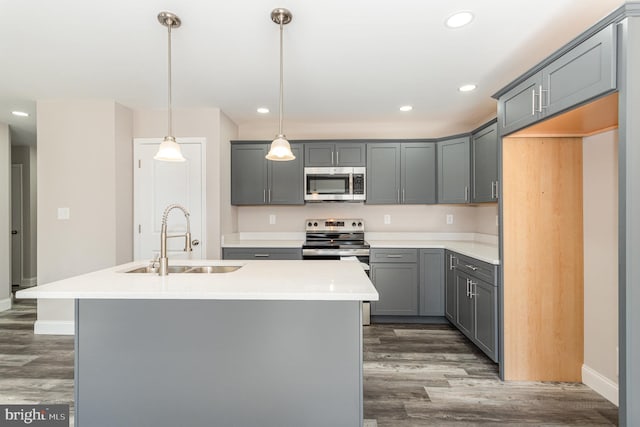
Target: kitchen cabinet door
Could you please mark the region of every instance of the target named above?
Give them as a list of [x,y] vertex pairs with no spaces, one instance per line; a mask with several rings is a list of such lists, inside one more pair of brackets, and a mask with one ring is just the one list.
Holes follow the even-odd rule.
[[304,166],[313,167],[329,167],[334,166],[334,143],[314,142],[307,142],[305,145],[305,153]]
[[538,93],[542,82],[542,78],[541,73],[536,73],[500,97],[498,103],[498,115],[501,128],[501,134],[503,136],[525,127],[539,120],[541,116]]
[[475,306],[474,301],[471,297],[469,292],[470,290],[469,286],[470,278],[464,273],[456,270],[455,277],[457,300],[457,314],[455,324],[463,333],[473,340],[474,335],[475,319]]
[[437,199],[436,194],[436,143],[401,143],[401,204],[431,204],[436,203]]
[[366,166],[366,145],[363,143],[345,143],[337,142],[334,149],[335,155],[335,166],[342,167],[362,167]]
[[401,154],[400,143],[372,143],[367,145],[367,176],[366,178],[367,196],[366,204],[396,204],[400,203],[400,178]]
[[304,182],[303,163],[304,152],[302,144],[291,143],[291,149],[296,158],[291,161],[271,161],[265,160],[268,164],[268,171],[269,181],[267,202],[273,205],[277,204],[288,205],[304,205]]
[[456,256],[451,251],[446,251],[445,276],[445,317],[450,321],[455,324],[457,316],[457,293],[455,273]]
[[473,202],[492,202],[497,200],[498,170],[498,145],[497,124],[495,123],[472,135],[473,169]]
[[492,360],[497,361],[497,288],[480,280],[475,279],[471,279],[472,292],[475,305],[474,337],[474,341]]
[[582,103],[599,95],[612,91],[616,88],[616,61],[615,40],[616,34],[612,25],[610,25],[577,46],[547,66],[542,71],[543,97],[543,108],[546,115],[552,115]]
[[371,265],[371,278],[374,285],[379,294],[379,300],[371,303],[371,315],[385,315],[412,316],[418,315],[418,266],[414,263],[377,263]]
[[419,251],[420,267],[420,297],[419,314],[422,316],[443,316],[444,314],[444,250],[440,249],[422,249]]
[[268,151],[268,144],[234,144],[231,148],[231,201],[232,205],[261,205],[267,203],[268,170],[268,165],[265,157]]
[[470,170],[470,138],[467,136],[441,141],[437,143],[438,151],[438,203],[445,203],[456,204],[469,202]]

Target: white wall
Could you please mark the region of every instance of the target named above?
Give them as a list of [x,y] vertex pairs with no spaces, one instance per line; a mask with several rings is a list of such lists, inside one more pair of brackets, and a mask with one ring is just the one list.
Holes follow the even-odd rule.
[[5,124],[0,123],[0,311],[8,310],[11,306],[11,237],[10,233],[11,227],[11,201],[10,197],[11,189],[10,183],[11,175],[11,165],[10,138],[9,127]]
[[583,381],[590,386],[617,403],[618,365],[617,353],[618,341],[618,154],[617,146],[618,140],[617,131],[611,131],[583,139],[584,244],[584,358]]
[[225,114],[221,113],[220,122],[220,162],[219,167],[220,195],[220,227],[222,235],[227,234],[234,233],[238,231],[237,207],[231,205],[231,157],[230,140],[237,139],[238,133],[238,126],[228,118]]
[[[132,250],[131,225],[132,218],[131,179],[132,137],[130,111],[112,101],[104,100],[49,100],[37,102],[38,172],[38,282],[42,284],[111,266],[131,259]],[[73,301],[40,300],[38,306],[38,320],[36,330],[46,331],[48,325],[66,322],[66,328],[73,320]],[[58,208],[70,208],[69,220],[57,219]]]
[[[174,109],[173,114],[173,123],[174,137],[205,137],[207,141],[206,152],[206,225],[207,252],[205,257],[209,259],[219,259],[221,255],[220,244],[222,227],[234,229],[234,212],[223,199],[231,201],[228,188],[230,179],[230,157],[229,140],[236,137],[237,131],[236,125],[216,108],[200,108],[196,109]],[[165,110],[135,110],[134,115],[134,137],[139,138],[165,137],[167,130],[167,119]]]

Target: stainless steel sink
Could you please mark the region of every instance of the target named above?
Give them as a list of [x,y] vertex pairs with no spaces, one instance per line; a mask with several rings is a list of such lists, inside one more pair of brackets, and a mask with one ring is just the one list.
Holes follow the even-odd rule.
[[[174,265],[168,267],[169,274],[192,273],[210,274],[219,273],[227,273],[235,271],[243,266],[178,266]],[[124,273],[158,273],[158,267],[142,266],[144,267],[137,267]]]

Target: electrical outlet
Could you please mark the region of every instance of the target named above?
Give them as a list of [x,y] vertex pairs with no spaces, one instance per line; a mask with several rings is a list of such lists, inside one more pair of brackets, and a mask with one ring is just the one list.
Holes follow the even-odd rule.
[[272,214],[270,214],[269,217],[269,224],[271,225],[275,225],[276,223],[276,215]]
[[58,208],[57,215],[57,219],[62,220],[69,220],[70,218],[70,209],[68,208]]
[[389,214],[385,214],[384,217],[384,224],[388,225],[391,224],[391,216]]
[[452,214],[447,214],[446,217],[446,224],[450,225],[453,224],[454,220],[454,218]]
[[496,226],[499,226],[499,218],[497,214],[496,217]]

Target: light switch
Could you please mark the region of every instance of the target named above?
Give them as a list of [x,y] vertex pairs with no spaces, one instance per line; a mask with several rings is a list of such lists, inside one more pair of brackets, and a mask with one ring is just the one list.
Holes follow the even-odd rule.
[[384,222],[384,224],[388,225],[391,224],[391,216],[389,214],[385,214],[383,218]]
[[269,217],[269,224],[272,225],[276,224],[276,215],[272,214],[270,214]]
[[62,208],[58,208],[57,215],[57,219],[62,220],[66,220],[70,219],[70,209],[66,207]]
[[452,214],[447,214],[446,217],[446,224],[450,225],[453,224],[454,220],[454,218]]

